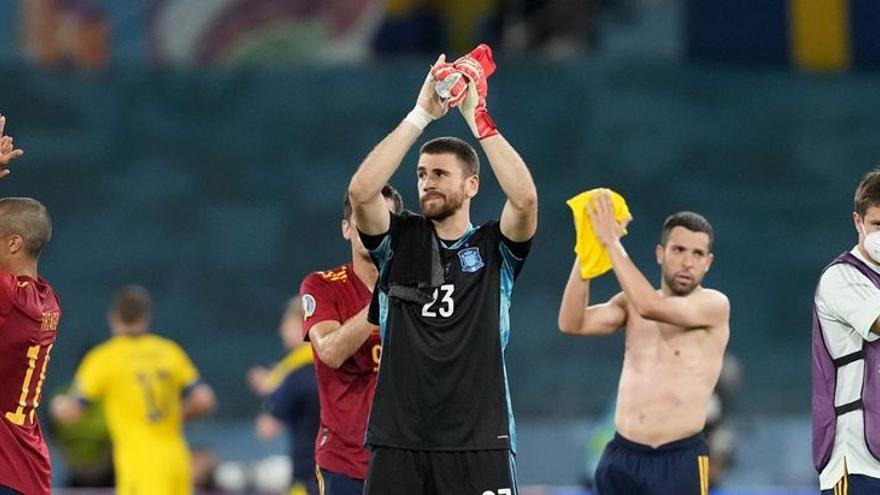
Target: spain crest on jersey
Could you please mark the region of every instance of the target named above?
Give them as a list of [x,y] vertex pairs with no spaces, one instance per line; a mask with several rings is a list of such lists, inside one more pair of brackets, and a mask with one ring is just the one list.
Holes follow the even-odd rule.
[[473,273],[481,269],[484,265],[484,263],[479,252],[479,248],[475,247],[459,250],[458,254],[461,264],[462,271],[470,273]]

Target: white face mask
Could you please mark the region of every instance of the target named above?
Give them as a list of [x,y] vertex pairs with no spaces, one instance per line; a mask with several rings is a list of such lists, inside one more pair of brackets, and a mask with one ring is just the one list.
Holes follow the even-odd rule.
[[880,263],[880,231],[876,231],[865,235],[864,246],[865,250],[872,260],[876,263]]

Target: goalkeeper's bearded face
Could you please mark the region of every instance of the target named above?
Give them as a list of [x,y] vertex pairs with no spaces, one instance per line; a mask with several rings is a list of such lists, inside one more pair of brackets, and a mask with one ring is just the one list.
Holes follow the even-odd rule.
[[453,154],[423,154],[420,159],[417,171],[420,207],[424,216],[435,221],[441,221],[453,215],[472,197],[476,194],[477,186],[476,176],[465,177],[464,170]]

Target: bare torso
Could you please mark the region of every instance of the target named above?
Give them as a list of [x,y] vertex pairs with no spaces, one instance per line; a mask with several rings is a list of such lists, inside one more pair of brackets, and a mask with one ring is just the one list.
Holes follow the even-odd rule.
[[642,318],[627,302],[626,348],[619,386],[615,421],[618,432],[629,440],[655,447],[696,434],[704,428],[709,401],[720,374],[724,352],[729,336],[729,326],[726,321],[723,326],[700,329],[688,329]]

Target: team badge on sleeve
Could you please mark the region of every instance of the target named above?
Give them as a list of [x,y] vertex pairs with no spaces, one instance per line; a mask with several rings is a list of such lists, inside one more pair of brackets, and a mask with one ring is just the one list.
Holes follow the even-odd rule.
[[458,254],[461,264],[462,271],[472,273],[477,271],[483,267],[484,263],[479,252],[479,248],[475,247],[459,250]]
[[302,296],[302,308],[303,306],[304,319],[307,319],[313,315],[316,309],[316,301],[314,297],[310,294],[306,294]]

